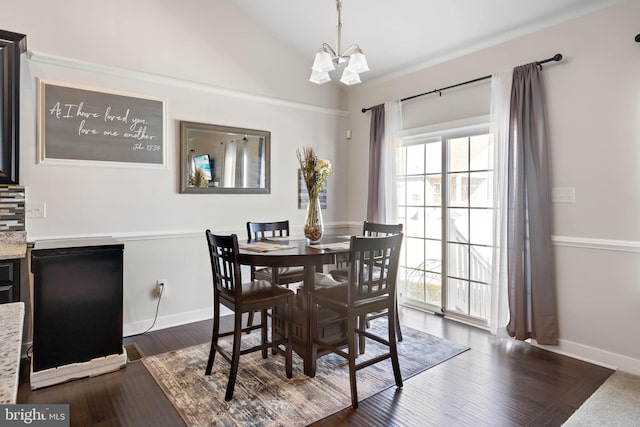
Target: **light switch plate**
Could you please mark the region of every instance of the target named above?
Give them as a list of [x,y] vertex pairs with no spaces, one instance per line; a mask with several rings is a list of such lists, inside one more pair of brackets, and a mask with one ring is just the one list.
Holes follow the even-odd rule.
[[27,202],[26,205],[26,218],[46,218],[46,202]]
[[557,203],[575,203],[575,187],[552,187],[552,202]]

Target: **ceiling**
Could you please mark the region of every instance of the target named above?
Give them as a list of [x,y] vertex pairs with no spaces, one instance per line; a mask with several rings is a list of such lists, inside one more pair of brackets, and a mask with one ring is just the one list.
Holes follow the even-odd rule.
[[[342,50],[357,42],[366,55],[371,71],[360,75],[363,82],[386,77],[393,77],[506,41],[611,5],[621,0],[394,0],[342,0]],[[309,67],[317,51],[324,41],[336,50],[336,0],[228,0],[244,11],[254,20],[274,34],[293,49],[309,59]],[[554,47],[550,46],[550,56],[555,53]]]

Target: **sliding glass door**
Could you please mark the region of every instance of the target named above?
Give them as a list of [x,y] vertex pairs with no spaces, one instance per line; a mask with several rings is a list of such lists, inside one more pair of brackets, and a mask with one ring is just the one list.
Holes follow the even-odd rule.
[[493,150],[488,133],[474,128],[405,138],[403,147],[398,151],[398,218],[405,226],[405,235],[399,280],[400,298],[403,303],[428,309],[479,324],[485,324],[490,317],[491,299],[491,287],[490,283],[493,229],[492,223],[493,177],[492,168]]

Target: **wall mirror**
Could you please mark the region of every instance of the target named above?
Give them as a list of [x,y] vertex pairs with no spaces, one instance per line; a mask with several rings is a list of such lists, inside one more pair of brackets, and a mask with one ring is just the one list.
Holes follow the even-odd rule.
[[256,130],[182,121],[180,125],[181,139],[181,193],[270,193],[270,132]]

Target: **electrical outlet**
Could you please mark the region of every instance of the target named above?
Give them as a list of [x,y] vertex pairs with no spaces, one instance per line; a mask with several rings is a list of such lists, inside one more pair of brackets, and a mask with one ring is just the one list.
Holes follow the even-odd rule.
[[167,283],[166,279],[158,279],[156,283],[156,296],[159,297],[166,297],[167,293]]

